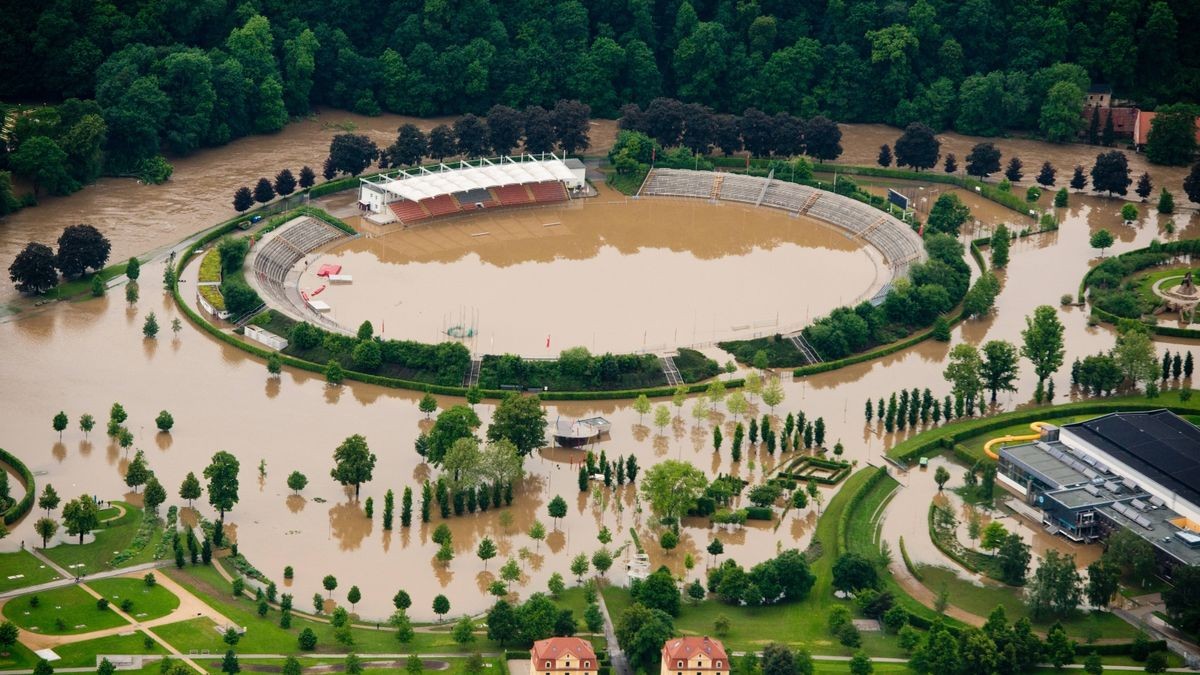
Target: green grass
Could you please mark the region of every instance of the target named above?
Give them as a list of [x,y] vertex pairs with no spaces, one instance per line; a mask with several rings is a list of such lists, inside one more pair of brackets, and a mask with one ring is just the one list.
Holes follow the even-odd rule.
[[[136,535],[142,521],[142,509],[124,503],[126,514],[117,520],[101,524],[95,532],[95,540],[81,545],[74,543],[62,543],[43,552],[46,556],[72,573],[86,574],[112,568],[111,562],[116,554],[128,548]],[[146,545],[137,554],[121,563],[118,567],[129,566],[152,561],[155,547],[162,534],[162,529],[159,524],[154,529]]]
[[[162,655],[167,652],[157,641],[148,649],[145,644],[145,632],[133,631],[128,634],[114,635],[57,646],[53,650],[63,659],[53,665],[57,667],[81,667],[94,666],[96,654],[153,654]],[[157,663],[155,667],[157,673]]]
[[[1191,268],[1195,277],[1200,274],[1200,268],[1194,269],[1189,264],[1178,264],[1155,268],[1148,272],[1136,273],[1130,280],[1134,285],[1139,296],[1151,306],[1157,305],[1162,301],[1153,291],[1153,285],[1161,279],[1172,277],[1181,277]],[[1183,279],[1178,279],[1168,284],[1164,284],[1163,288],[1167,289],[1179,285]]]
[[[1030,435],[1034,433],[1029,422],[1012,425],[999,429],[986,432],[961,441],[960,445],[973,457],[981,459],[986,458],[982,447],[992,439],[1008,435]],[[1063,417],[1053,417],[1054,423],[1060,425],[1086,420],[1096,417],[1096,414],[1085,414],[1083,415],[1070,415]]]
[[64,282],[46,292],[42,297],[47,299],[62,300],[71,299],[85,294],[90,297],[92,282],[92,278],[98,275],[106,283],[110,280],[125,273],[128,262],[127,260],[107,267],[96,273],[83,275],[78,278]]
[[[0,554],[0,592],[36,585],[59,579],[60,577],[51,567],[43,563],[30,552],[22,550],[16,552]],[[20,574],[20,578],[14,579],[9,578]]]
[[19,643],[15,643],[6,653],[0,654],[0,670],[21,669],[28,669],[33,667],[37,663],[38,659],[31,650]]
[[[73,585],[8,600],[3,607],[3,616],[18,626],[32,632],[51,635],[77,634],[126,625],[126,621],[111,609],[98,610],[95,598],[77,586]],[[30,600],[34,597],[38,597],[38,607],[33,607]],[[65,624],[65,628],[57,628],[59,618]]]
[[584,619],[584,613],[587,607],[585,595],[585,591],[583,586],[574,586],[564,590],[562,594],[554,600],[555,604],[561,608],[571,610],[578,626],[581,632],[586,630]]
[[[229,585],[212,566],[194,566],[180,570],[170,569],[167,574],[237,625],[247,627],[247,632],[238,645],[238,651],[257,653],[299,653],[296,636],[304,627],[311,627],[318,637],[317,652],[342,652],[348,649],[334,640],[333,629],[328,623],[314,622],[294,614],[291,628],[286,630],[278,626],[279,612],[273,608],[264,618],[258,616],[255,604],[251,597],[233,598]],[[484,635],[477,633],[475,642],[466,646],[455,643],[448,632],[417,632],[411,642],[403,644],[395,639],[394,632],[385,626],[383,630],[357,628],[352,631],[355,642],[351,649],[361,653],[411,651],[420,653],[441,652],[467,654],[476,651],[500,651],[499,645],[486,639]],[[224,652],[226,646],[208,619],[193,619],[156,628],[155,632],[185,652],[192,649]],[[295,599],[295,609],[308,611],[310,598]]]
[[[936,593],[946,589],[951,604],[974,614],[986,616],[998,606],[1003,606],[1010,622],[1029,615],[1028,610],[1018,590],[1012,587],[993,585],[980,586],[959,576],[953,571],[942,567],[921,565],[920,569],[925,585]],[[1138,631],[1125,621],[1108,612],[1094,612],[1089,614],[1081,613],[1075,617],[1062,622],[1070,636],[1082,642],[1088,638],[1132,640]],[[1040,632],[1048,631],[1054,621],[1034,622],[1034,628]]]
[[105,597],[114,605],[119,605],[127,599],[132,599],[133,607],[127,613],[139,620],[152,620],[169,614],[179,606],[180,600],[169,590],[159,585],[148,587],[143,580],[138,578],[108,578],[87,583],[91,588]]
[[[369,668],[364,671],[370,675],[407,675],[404,665],[404,659],[385,659],[375,658],[361,653],[360,658],[365,662],[380,661],[400,661],[401,668]],[[445,659],[437,658],[432,660],[448,662],[446,670],[432,671],[449,675],[468,675],[465,658],[451,658]],[[342,665],[345,659],[335,659],[319,658],[299,658],[302,667],[306,669],[311,667],[326,665]],[[505,661],[501,658],[485,659],[485,671],[494,675],[501,675],[507,672]],[[245,673],[249,664],[257,666],[282,666],[283,661],[278,659],[238,659]],[[198,661],[209,672],[221,672],[222,661],[217,657]],[[402,653],[406,650],[398,650],[397,653]]]
[[[761,649],[767,642],[781,642],[794,647],[804,647],[817,654],[850,655],[854,650],[844,647],[829,635],[827,624],[828,612],[836,605],[841,604],[854,609],[852,602],[834,599],[832,585],[832,565],[838,554],[842,537],[839,529],[853,496],[862,490],[876,469],[866,469],[850,476],[843,487],[826,506],[817,524],[816,539],[820,541],[824,552],[810,565],[816,580],[808,598],[800,602],[753,608],[728,605],[712,599],[695,604],[685,603],[675,621],[676,630],[682,634],[713,634],[713,621],[722,614],[730,619],[730,633],[722,638],[727,648],[739,651]],[[876,526],[869,518],[896,485],[888,479],[877,482],[847,521],[847,532],[873,531]],[[863,633],[863,648],[875,656],[899,657],[904,655],[893,637],[875,633]],[[627,589],[609,587],[602,591],[611,616],[616,620],[632,602]]]

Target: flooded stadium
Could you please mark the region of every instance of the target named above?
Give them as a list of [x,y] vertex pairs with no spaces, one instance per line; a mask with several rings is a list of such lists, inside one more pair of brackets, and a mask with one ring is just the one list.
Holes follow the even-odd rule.
[[[240,458],[241,499],[226,519],[240,531],[240,552],[276,579],[286,564],[296,568],[289,590],[303,599],[320,590],[320,578],[335,571],[344,588],[356,583],[364,592],[357,612],[368,618],[385,618],[397,587],[413,594],[413,618],[429,619],[432,596],[446,593],[456,614],[481,611],[492,603],[483,590],[507,557],[521,562],[524,576],[514,590],[523,597],[544,587],[552,572],[568,575],[571,556],[596,551],[598,529],[637,530],[655,566],[663,564],[692,579],[703,573],[706,544],[715,537],[745,566],[809,543],[819,506],[790,510],[782,521],[728,529],[685,519],[678,549],[660,551],[648,509],[630,486],[588,494],[577,489],[577,452],[548,449],[528,459],[513,507],[449,519],[456,558],[446,566],[436,560],[431,525],[383,532],[378,514],[385,491],[414,487],[434,472],[413,450],[414,439],[430,424],[417,409],[418,394],[355,383],[331,388],[321,377],[286,368],[280,380],[268,378],[263,362],[192,327],[159,284],[162,258],[143,266],[142,298],[131,308],[114,292],[101,299],[32,307],[0,321],[6,391],[0,442],[67,499],[86,493],[110,499],[127,497],[122,474],[130,456],[96,430],[86,440],[74,423],[83,412],[102,417],[115,400],[130,412],[129,429],[171,495],[188,471],[200,472],[217,449]],[[552,332],[553,352],[577,344],[590,347],[601,320],[574,329],[531,325],[525,333],[498,332],[503,322],[535,323],[577,299],[583,312],[603,298],[612,323],[637,329],[597,348],[637,348],[640,343],[704,342],[717,326],[764,320],[802,322],[869,289],[875,274],[866,252],[826,226],[762,209],[661,199],[605,207],[601,199],[580,209],[551,207],[417,228],[358,240],[333,253],[357,279],[392,273],[400,286],[377,309],[349,297],[338,300],[351,323],[404,301],[385,331],[431,341],[459,305],[478,306],[482,340],[496,329],[496,351],[533,341],[535,353]],[[879,465],[883,450],[915,432],[886,433],[862,420],[863,402],[919,385],[944,396],[943,359],[957,341],[1019,340],[1026,314],[1075,290],[1082,275],[1097,259],[1087,240],[1095,229],[1110,228],[1118,240],[1110,255],[1163,238],[1166,218],[1150,215],[1130,225],[1120,222],[1115,201],[1073,195],[1059,231],[1015,241],[995,311],[986,319],[958,324],[951,344],[928,341],[888,357],[801,379],[783,378],[786,397],[774,414],[801,411],[826,421],[830,443],[842,440],[849,460]],[[279,136],[252,138],[181,161],[167,187],[148,187],[110,180],[19,214],[4,225],[3,258],[31,238],[47,240],[65,224],[90,220],[113,238],[115,258],[165,246],[228,216],[231,189],[283,164],[317,163],[330,134],[314,123],[308,131],[294,125]],[[738,464],[711,449],[712,424],[731,431],[734,420],[721,406],[704,425],[693,421],[690,401],[662,431],[621,401],[546,404],[549,420],[602,415],[614,423],[610,436],[594,448],[611,456],[635,454],[643,469],[665,458],[682,458],[708,471],[758,477],[780,459],[756,447]],[[379,459],[373,477],[360,496],[376,500],[375,519],[329,476],[334,447],[354,433],[364,434]],[[1112,347],[1109,328],[1088,326],[1086,311],[1073,307],[1060,311],[1068,360]],[[931,470],[910,472],[896,503],[925,505],[936,491]],[[1036,377],[1023,362],[1016,395],[1002,395],[998,406],[1009,409],[1030,402]],[[140,324],[151,310],[163,326],[183,318],[183,331],[143,340]],[[1017,221],[992,204],[964,194],[984,228],[991,219]],[[29,517],[0,543],[5,551],[35,541]],[[501,555],[487,569],[473,552],[483,535],[496,539]],[[568,515],[554,527],[545,506],[557,494],[568,500]],[[156,433],[153,417],[164,408],[175,416],[171,435]],[[62,408],[73,422],[60,442],[49,421]],[[298,496],[283,481],[295,469],[312,481]],[[931,547],[919,548],[905,537],[915,558],[935,564],[942,559]],[[1179,237],[1195,234],[1195,216],[1175,215]],[[1054,376],[1060,402],[1070,396],[1069,368]],[[551,533],[540,543],[525,534],[536,517]],[[429,315],[421,325],[407,313],[417,301]],[[381,117],[375,133],[385,138],[396,121]],[[476,405],[486,429],[495,402]],[[608,576],[621,581],[628,547]],[[860,144],[847,126],[848,162]],[[1198,349],[1194,342],[1159,341],[1173,349]],[[683,564],[689,552],[698,563],[690,573]],[[1060,546],[1063,540],[1037,541],[1038,546]],[[729,356],[704,348],[723,363]],[[443,397],[441,407],[462,402]],[[491,237],[469,237],[487,228]]]

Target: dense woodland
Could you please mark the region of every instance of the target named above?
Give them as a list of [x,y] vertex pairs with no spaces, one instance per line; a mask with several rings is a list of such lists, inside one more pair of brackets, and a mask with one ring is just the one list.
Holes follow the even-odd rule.
[[288,120],[322,104],[374,115],[384,111],[421,116],[485,111],[495,104],[551,107],[560,99],[581,99],[598,116],[614,117],[626,102],[645,106],[658,95],[704,104],[721,113],[750,109],[851,122],[922,123],[986,136],[1022,128],[1047,134],[1080,107],[1091,83],[1111,83],[1118,97],[1134,98],[1144,107],[1195,98],[1200,90],[1200,35],[1184,28],[1200,24],[1200,5],[1185,1],[1053,2],[1042,0],[918,0],[914,2],[733,0],[475,2],[232,2],[228,0],[62,1],[16,3],[0,14],[0,100],[36,102],[79,101],[14,129],[0,158],[3,169],[21,144],[41,135],[39,154],[65,155],[68,175],[46,176],[53,192],[66,192],[102,171],[164,180],[167,168],[151,159],[161,154],[183,154],[250,134],[277,132]]

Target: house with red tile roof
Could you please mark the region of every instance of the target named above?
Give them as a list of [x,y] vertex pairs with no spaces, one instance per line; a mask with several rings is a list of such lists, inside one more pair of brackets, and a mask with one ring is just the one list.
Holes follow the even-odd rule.
[[534,642],[530,652],[531,661],[529,675],[596,675],[598,667],[596,655],[590,643],[577,637],[554,637]]
[[729,657],[722,643],[718,640],[705,636],[687,636],[668,639],[662,649],[660,675],[729,675],[730,671]]
[[[1158,113],[1153,112],[1139,111],[1134,125],[1133,138],[1135,149],[1139,152],[1143,150],[1148,140],[1148,135],[1152,127],[1153,122]],[[1200,143],[1200,116],[1196,121],[1196,138],[1198,143]]]

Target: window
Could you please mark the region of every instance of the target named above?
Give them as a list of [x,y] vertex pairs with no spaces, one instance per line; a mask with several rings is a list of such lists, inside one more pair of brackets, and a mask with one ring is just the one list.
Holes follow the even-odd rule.
[[677,661],[677,667],[680,668],[684,667],[684,663],[682,660],[678,660],[680,661]]
[[715,664],[716,669],[717,668],[721,668],[722,664],[720,660],[717,660]]
[[552,666],[552,662],[548,660],[547,660],[545,664],[546,669],[547,668],[551,668]]
[[583,667],[585,668],[589,668],[590,666],[590,661],[584,661]]

